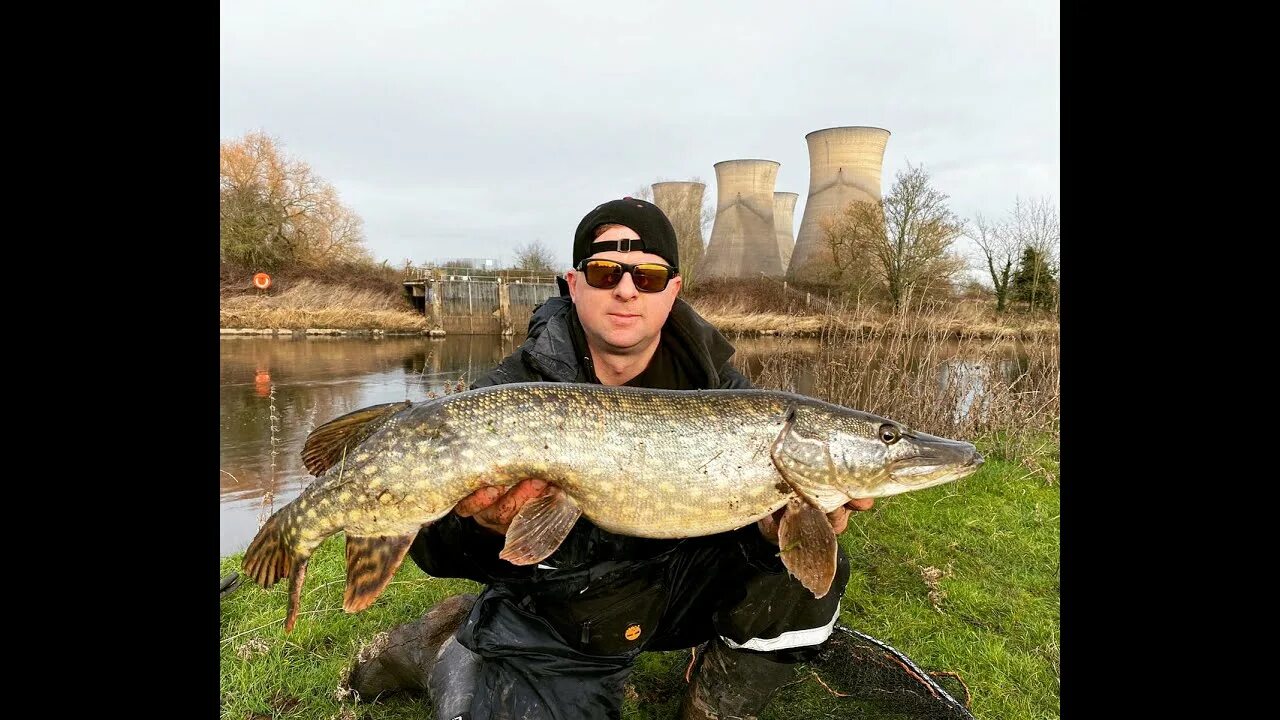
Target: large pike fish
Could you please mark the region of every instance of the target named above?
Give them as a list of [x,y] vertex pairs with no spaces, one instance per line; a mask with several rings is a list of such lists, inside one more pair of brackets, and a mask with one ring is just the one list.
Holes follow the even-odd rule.
[[482,388],[419,403],[399,402],[361,409],[319,426],[306,440],[301,456],[316,480],[265,523],[245,553],[242,566],[246,575],[265,588],[288,576],[290,585],[286,630],[293,630],[309,556],[327,537],[345,530],[347,573],[343,609],[354,614],[370,605],[388,585],[420,528],[448,514],[461,499],[484,486],[510,487],[524,478],[540,478],[554,488],[524,505],[510,525],[500,557],[518,565],[534,564],[553,554],[581,515],[609,532],[649,538],[685,538],[721,533],[749,525],[786,506],[779,528],[780,553],[787,570],[819,598],[828,591],[836,570],[836,539],[826,514],[853,499],[881,497],[934,486],[970,475],[983,462],[973,445],[917,432],[891,420],[796,394],[761,390],[676,391],[561,383],[519,383]]

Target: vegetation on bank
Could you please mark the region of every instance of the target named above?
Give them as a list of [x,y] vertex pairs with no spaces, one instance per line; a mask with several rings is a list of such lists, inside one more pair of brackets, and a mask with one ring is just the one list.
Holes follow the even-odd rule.
[[324,284],[304,278],[270,294],[242,294],[222,297],[220,311],[220,328],[292,329],[325,328],[348,330],[381,330],[395,332],[424,332],[428,329],[426,319],[422,314],[405,308],[407,301],[393,293],[375,288],[362,288],[341,284]]
[[[1056,444],[1049,443],[1032,461],[1005,459],[997,444],[979,441],[990,460],[978,473],[957,483],[877,501],[872,510],[855,515],[841,541],[853,561],[853,572],[841,606],[840,623],[891,644],[927,671],[955,673],[971,695],[971,711],[980,718],[1059,718],[1059,492]],[[447,595],[479,589],[469,581],[432,578],[407,561],[382,597],[370,609],[351,616],[340,610],[344,578],[342,537],[336,535],[320,547],[310,562],[301,615],[292,635],[282,632],[287,582],[265,591],[249,583],[221,602],[221,717],[243,720],[254,718],[424,718],[422,697],[389,697],[374,703],[356,701],[341,682],[358,652],[394,625],[414,620]],[[855,702],[834,695],[852,669],[835,663],[800,667],[793,682],[781,689],[763,718],[858,717]],[[624,718],[672,718],[683,687],[688,651],[645,654],[627,685]],[[237,570],[241,555],[220,559],[220,576]],[[963,701],[963,687],[954,694]]]
[[[937,331],[984,338],[1010,338],[1057,334],[1057,316],[1049,313],[996,313],[993,298],[970,296],[913,305],[894,314],[887,303],[864,302],[822,290],[806,291],[777,281],[764,279],[756,281],[705,280],[682,296],[712,324],[727,334],[819,335],[840,332],[888,332],[906,317],[927,319]],[[265,291],[252,287],[252,271],[225,263],[220,290],[220,328],[285,329],[329,328],[345,330],[382,330],[392,332],[426,332],[427,320],[410,302],[403,284],[403,269],[381,264],[351,262],[326,268],[296,269],[273,276],[272,287]]]
[[977,289],[945,297],[905,302],[896,312],[890,302],[836,291],[822,285],[799,285],[763,278],[758,280],[706,279],[682,296],[705,318],[723,332],[734,334],[829,335],[897,333],[908,327],[914,332],[923,322],[934,335],[946,334],[982,338],[1022,338],[1056,336],[1058,327],[1057,315],[1046,312],[1026,313],[996,313],[993,297]]

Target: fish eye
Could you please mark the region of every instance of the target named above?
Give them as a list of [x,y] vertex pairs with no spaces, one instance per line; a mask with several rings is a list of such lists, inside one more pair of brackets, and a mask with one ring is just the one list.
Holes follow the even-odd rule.
[[879,437],[886,445],[891,445],[899,440],[900,436],[900,432],[894,425],[888,424],[883,424],[879,430]]

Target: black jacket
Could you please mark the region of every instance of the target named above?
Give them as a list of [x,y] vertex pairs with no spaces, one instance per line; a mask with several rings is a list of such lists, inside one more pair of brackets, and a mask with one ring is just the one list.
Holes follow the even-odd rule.
[[[474,383],[472,388],[509,383],[539,381],[572,382],[596,382],[591,359],[585,348],[569,296],[560,296],[549,300],[537,308],[531,317],[526,341],[491,372]],[[728,363],[735,350],[725,337],[696,313],[687,303],[677,298],[662,332],[662,343],[678,356],[699,389],[736,389],[753,387],[750,381]]]

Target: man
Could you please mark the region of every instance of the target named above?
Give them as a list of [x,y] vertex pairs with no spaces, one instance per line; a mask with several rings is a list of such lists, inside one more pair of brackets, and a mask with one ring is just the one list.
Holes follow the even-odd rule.
[[[516,566],[498,558],[506,530],[522,504],[544,492],[545,482],[529,479],[507,490],[484,488],[460,502],[453,513],[422,530],[410,550],[411,557],[430,576],[470,578],[486,585],[479,597],[459,596],[446,600],[420,620],[393,630],[384,651],[353,668],[349,685],[367,700],[382,692],[409,688],[430,690],[438,718],[582,720],[620,717],[623,683],[640,651],[701,647],[681,711],[681,718],[755,718],[797,663],[812,657],[831,633],[849,574],[847,555],[840,549],[836,577],[828,594],[818,600],[787,572],[777,556],[777,515],[731,533],[681,540],[656,540],[613,535],[582,518],[555,553],[535,566]],[[572,268],[560,282],[562,294],[536,309],[524,344],[472,387],[533,380],[675,389],[749,388],[751,383],[728,363],[734,350],[725,338],[678,297],[681,286],[676,234],[668,218],[652,203],[628,197],[599,205],[583,218],[575,233]],[[837,532],[844,531],[849,511],[870,508],[871,500],[853,502],[828,516]]]

